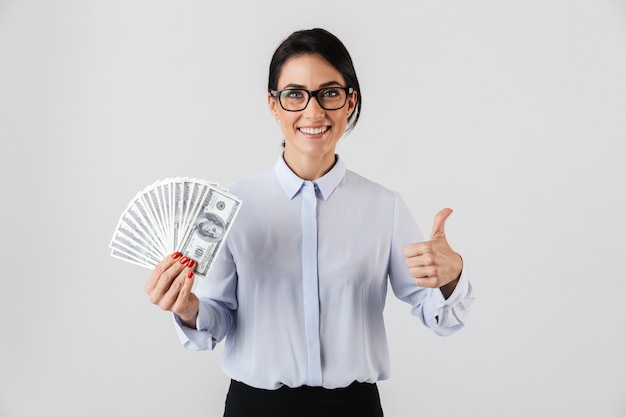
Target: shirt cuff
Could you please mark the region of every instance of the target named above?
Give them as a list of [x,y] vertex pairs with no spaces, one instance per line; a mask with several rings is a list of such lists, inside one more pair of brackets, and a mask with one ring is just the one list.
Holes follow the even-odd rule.
[[447,300],[443,295],[439,289],[435,290],[429,300],[430,304],[428,311],[431,311],[434,315],[431,322],[435,322],[435,328],[433,328],[437,334],[444,335],[449,335],[461,329],[465,324],[469,312],[469,308],[473,302],[474,298],[472,288],[466,273],[462,272],[458,282],[453,292]]
[[470,284],[466,274],[463,270],[459,277],[459,279],[454,290],[448,299],[444,298],[440,290],[439,292],[441,296],[442,303],[439,305],[442,307],[453,305],[463,298],[468,294]]
[[184,325],[176,314],[173,315],[175,326],[180,342],[185,348],[198,351],[203,350],[212,350],[216,347],[216,342],[211,333],[207,330],[209,325],[209,315],[205,306],[200,302],[198,314],[196,321],[196,330]]

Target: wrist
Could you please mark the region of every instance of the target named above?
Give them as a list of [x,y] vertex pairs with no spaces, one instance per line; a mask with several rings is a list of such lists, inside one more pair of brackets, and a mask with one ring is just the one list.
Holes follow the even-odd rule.
[[192,316],[188,316],[178,315],[178,317],[181,323],[186,326],[192,328],[196,328],[197,314],[196,312],[196,314]]
[[457,252],[456,253],[459,259],[459,272],[456,279],[457,283],[460,278],[461,274],[463,270],[463,264],[464,264],[462,256]]

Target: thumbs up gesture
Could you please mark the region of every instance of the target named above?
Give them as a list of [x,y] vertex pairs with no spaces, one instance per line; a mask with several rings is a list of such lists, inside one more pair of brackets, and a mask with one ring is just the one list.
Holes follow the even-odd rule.
[[463,263],[460,255],[451,248],[446,238],[445,229],[445,222],[453,211],[449,208],[444,208],[435,215],[433,226],[429,241],[410,244],[405,247],[404,254],[406,258],[405,263],[409,270],[410,275],[415,278],[416,285],[423,287],[440,288],[446,299],[452,293],[461,274]]

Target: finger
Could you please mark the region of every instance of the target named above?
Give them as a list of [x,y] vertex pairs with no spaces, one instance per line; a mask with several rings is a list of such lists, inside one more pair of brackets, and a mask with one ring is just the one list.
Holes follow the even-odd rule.
[[435,266],[421,266],[417,267],[413,267],[409,268],[409,275],[415,278],[434,278],[434,279],[438,278],[438,268]]
[[416,267],[436,265],[436,259],[435,255],[432,250],[422,252],[420,255],[414,256],[410,256],[405,258],[405,265],[410,268]]
[[431,233],[430,240],[440,239],[445,238],[445,223],[448,217],[452,214],[453,210],[449,208],[444,208],[438,212],[435,216],[433,224],[432,232]]
[[415,281],[416,285],[421,287],[428,288],[436,288],[438,287],[438,283],[437,279],[428,277],[426,278],[416,278]]
[[180,252],[174,252],[169,256],[165,257],[153,270],[145,286],[146,293],[150,293],[154,290],[161,275],[175,263],[177,262],[181,255]]
[[407,258],[415,257],[420,256],[426,253],[431,251],[432,247],[431,249],[429,242],[417,242],[419,243],[414,243],[406,245],[403,251],[403,255]]
[[192,287],[193,289],[193,284],[195,279],[195,275],[192,268],[189,268],[189,269],[185,271],[187,272],[185,281],[184,282],[183,286],[180,293],[180,297],[185,298],[187,298],[191,293]]
[[161,301],[166,295],[170,291],[170,287],[175,283],[176,279],[186,266],[190,259],[186,256],[182,256],[173,263],[164,271],[158,276],[158,280],[150,293],[150,299],[153,304],[161,305]]
[[187,274],[187,269],[182,269],[174,278],[170,284],[167,288],[163,293],[156,304],[164,310],[173,311],[173,307],[179,298],[180,294],[185,282]]
[[183,280],[182,285],[179,292],[175,303],[176,303],[174,310],[177,312],[181,312],[188,308],[188,306],[195,278],[194,273],[192,268],[187,268],[182,272]]

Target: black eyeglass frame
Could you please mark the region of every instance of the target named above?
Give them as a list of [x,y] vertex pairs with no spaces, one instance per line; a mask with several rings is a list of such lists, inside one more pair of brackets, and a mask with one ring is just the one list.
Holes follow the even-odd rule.
[[[315,97],[318,103],[322,109],[330,111],[334,110],[338,110],[342,108],[346,105],[348,98],[355,90],[351,87],[332,86],[330,87],[326,87],[316,90],[309,90],[298,88],[289,88],[281,90],[270,90],[269,92],[273,97],[278,99],[280,106],[286,111],[293,112],[297,112],[305,110],[313,96]],[[280,97],[284,91],[302,91],[308,93],[308,98],[303,108],[299,110],[292,110],[286,109],[283,105]],[[339,107],[330,109],[323,106],[320,101],[318,95],[321,91],[335,89],[344,90],[346,93],[346,97],[344,103]]]

